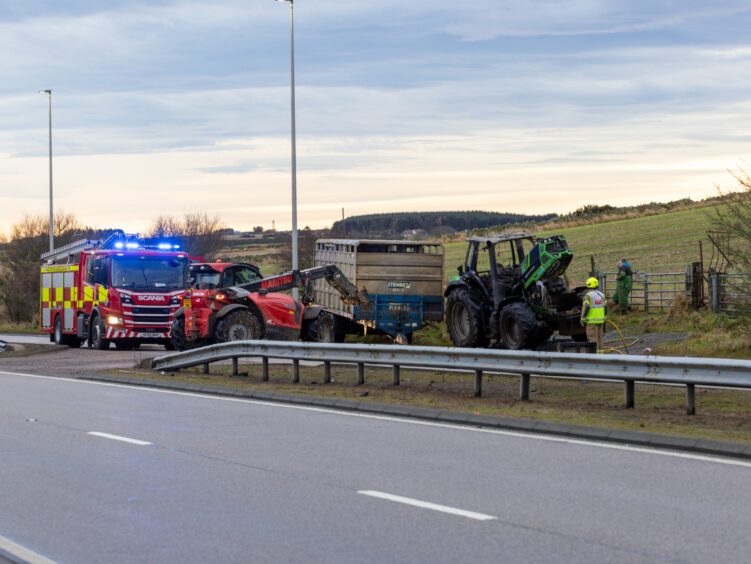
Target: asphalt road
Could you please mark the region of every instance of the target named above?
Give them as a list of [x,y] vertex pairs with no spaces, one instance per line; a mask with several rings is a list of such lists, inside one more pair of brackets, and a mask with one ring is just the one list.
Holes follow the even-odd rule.
[[34,334],[0,334],[0,340],[10,343],[27,344],[50,344],[49,336],[40,334],[36,335]]
[[461,428],[280,405],[0,372],[0,551],[4,539],[58,562],[495,562],[746,562],[751,551],[751,463],[485,430]]

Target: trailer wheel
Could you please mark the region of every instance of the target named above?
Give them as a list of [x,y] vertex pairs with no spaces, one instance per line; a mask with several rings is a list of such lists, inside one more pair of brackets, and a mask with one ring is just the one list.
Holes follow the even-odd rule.
[[480,302],[476,300],[470,291],[465,288],[457,288],[449,294],[447,301],[446,321],[449,334],[453,344],[459,347],[488,347],[489,339],[485,333],[482,320],[482,307]]
[[[165,342],[165,349],[182,351],[187,349],[187,340],[185,330],[185,315],[180,315],[174,319],[170,334],[170,341]],[[172,348],[167,348],[167,343],[169,343]]]
[[235,310],[218,321],[215,330],[215,337],[218,342],[226,342],[246,340],[263,339],[263,326],[261,321],[256,314],[248,310]]
[[316,341],[323,343],[342,343],[346,336],[344,332],[341,328],[341,324],[338,320],[335,315],[327,311],[321,311],[317,318],[311,324],[311,330],[315,326]]
[[102,319],[100,315],[96,315],[92,320],[91,325],[91,332],[92,336],[91,339],[93,348],[100,350],[107,350],[110,346],[110,341],[105,338],[106,332]]
[[504,307],[501,312],[500,327],[500,336],[503,343],[508,349],[515,350],[528,349],[536,346],[539,338],[537,321],[535,314],[527,304],[519,302],[513,302]]

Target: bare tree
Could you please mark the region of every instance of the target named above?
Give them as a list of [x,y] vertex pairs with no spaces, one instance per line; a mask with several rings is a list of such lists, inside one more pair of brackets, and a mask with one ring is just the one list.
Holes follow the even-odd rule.
[[751,177],[745,168],[731,173],[742,190],[730,192],[720,190],[723,196],[723,203],[713,208],[711,215],[711,221],[716,229],[727,232],[730,236],[732,244],[726,251],[730,260],[735,268],[747,271],[751,268]]
[[[39,307],[40,255],[48,250],[48,219],[44,216],[25,215],[19,222],[13,225],[9,236],[2,246],[0,254],[0,262],[2,266],[0,273],[0,300],[10,320],[15,323],[29,322],[34,319]],[[55,242],[58,247],[71,242],[77,237],[84,235],[86,231],[74,215],[59,210],[55,217]]]
[[201,256],[207,258],[212,257],[222,246],[222,233],[225,229],[218,216],[209,217],[206,213],[187,213],[182,221],[172,216],[164,215],[158,217],[148,230],[148,235],[158,237],[165,236],[174,237],[180,239],[189,253],[195,256]]

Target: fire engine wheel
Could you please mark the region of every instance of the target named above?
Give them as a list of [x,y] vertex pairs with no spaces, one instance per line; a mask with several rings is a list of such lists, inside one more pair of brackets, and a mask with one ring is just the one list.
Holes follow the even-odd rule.
[[224,317],[217,322],[215,333],[216,340],[220,342],[226,342],[246,340],[263,339],[263,326],[261,321],[256,314],[248,310],[235,310]]
[[470,291],[465,288],[457,288],[449,294],[447,302],[446,321],[449,334],[453,344],[459,347],[487,347],[490,341],[485,334],[482,321],[482,307],[480,301],[476,299]]
[[534,348],[538,343],[538,327],[535,314],[527,304],[519,302],[514,302],[507,305],[502,309],[500,319],[500,336],[503,343],[508,349],[515,350]]
[[96,315],[92,321],[91,328],[92,337],[91,338],[93,348],[100,350],[107,350],[110,345],[110,341],[105,338],[106,333],[106,329],[100,315]]
[[182,351],[187,349],[187,340],[185,330],[185,316],[180,314],[173,322],[170,335],[171,335],[171,339],[168,343],[171,345],[172,349],[167,348],[167,342],[164,347],[168,350],[175,350]]
[[321,311],[318,316],[311,324],[311,332],[315,332],[315,338],[311,339],[323,343],[340,343],[344,341],[345,337],[344,331],[342,331],[339,323],[335,315],[327,311]]
[[54,334],[53,332],[54,343],[57,345],[62,345],[67,344],[63,341],[65,341],[64,336],[62,332],[62,324],[60,316],[56,316],[54,324]]

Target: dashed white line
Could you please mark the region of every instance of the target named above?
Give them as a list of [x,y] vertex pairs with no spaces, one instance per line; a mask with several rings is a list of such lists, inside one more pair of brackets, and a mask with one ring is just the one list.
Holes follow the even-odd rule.
[[130,438],[122,436],[99,432],[91,431],[86,434],[90,435],[119,441],[137,445],[142,446],[152,445],[153,443],[146,441]]
[[18,561],[30,564],[55,564],[55,562],[41,555],[2,536],[0,536],[0,558],[5,554],[12,559],[11,561]]
[[474,512],[452,507],[415,499],[377,491],[367,490],[362,490],[357,493],[364,495],[426,509],[481,521],[495,520],[497,517],[481,513]]

